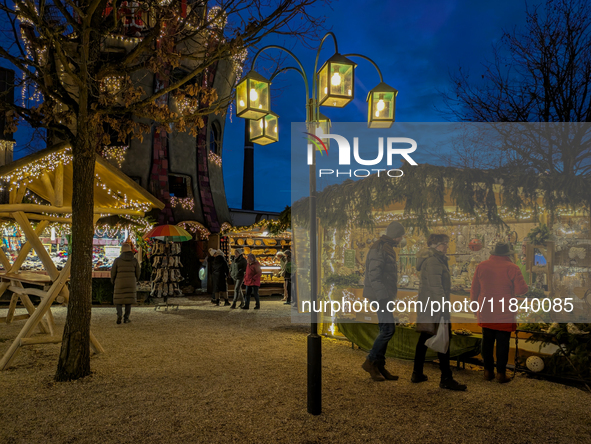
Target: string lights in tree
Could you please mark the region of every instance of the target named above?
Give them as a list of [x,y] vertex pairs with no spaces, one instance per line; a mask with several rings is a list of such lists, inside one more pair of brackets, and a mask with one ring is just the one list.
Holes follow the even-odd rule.
[[117,94],[121,90],[124,79],[124,76],[110,76],[101,80],[100,88],[102,92],[106,92],[110,94]]
[[130,146],[106,146],[102,148],[101,154],[105,159],[109,161],[114,162],[121,168],[123,163],[125,160],[126,153],[129,147]]
[[221,7],[215,6],[208,11],[207,20],[212,28],[222,28],[222,29],[226,26],[227,22],[227,14],[223,11]]
[[222,160],[220,156],[210,151],[208,155],[209,160],[214,163],[218,166],[221,166],[222,164]]

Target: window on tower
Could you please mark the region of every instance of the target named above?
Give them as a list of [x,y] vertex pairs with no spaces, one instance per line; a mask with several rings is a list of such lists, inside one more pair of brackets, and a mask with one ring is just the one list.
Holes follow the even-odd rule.
[[170,194],[177,198],[184,198],[188,197],[188,189],[187,178],[183,177],[184,176],[169,175],[169,190]]
[[211,123],[210,132],[210,138],[209,143],[210,151],[216,155],[221,156],[221,128],[219,122],[215,121]]

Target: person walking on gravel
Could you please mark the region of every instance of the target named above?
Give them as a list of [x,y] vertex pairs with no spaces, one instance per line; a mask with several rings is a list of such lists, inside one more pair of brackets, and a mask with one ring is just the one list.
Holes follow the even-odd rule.
[[262,270],[260,265],[253,254],[248,254],[247,259],[248,264],[247,265],[244,282],[246,286],[246,302],[242,309],[248,310],[251,297],[253,294],[256,302],[254,309],[260,309],[259,289],[260,285],[260,281],[262,274]]
[[243,255],[243,249],[235,249],[235,257],[231,265],[230,270],[230,275],[233,280],[235,284],[234,289],[234,293],[233,302],[231,308],[234,309],[236,308],[236,303],[239,296],[240,298],[240,304],[239,308],[242,308],[244,306],[245,298],[242,289],[242,285],[244,280],[247,264],[247,262]]
[[398,376],[391,375],[385,368],[385,355],[389,341],[395,333],[395,320],[392,312],[388,310],[388,303],[395,300],[397,296],[397,275],[396,254],[394,250],[402,240],[405,233],[404,227],[398,222],[392,222],[388,226],[385,234],[372,245],[367,255],[366,262],[363,296],[371,302],[377,301],[379,307],[377,313],[378,317],[379,333],[362,367],[369,374],[374,381],[397,380]]
[[[446,352],[438,354],[441,375],[440,388],[458,391],[466,390],[467,386],[459,383],[453,379],[450,363],[450,352],[451,322],[449,312],[441,310],[433,311],[430,301],[449,301],[451,290],[451,277],[448,265],[448,259],[446,255],[449,242],[449,236],[442,234],[431,234],[427,241],[428,248],[417,252],[416,270],[420,273],[420,279],[418,299],[422,308],[417,312],[416,331],[421,333],[416,348],[411,382],[416,383],[427,381],[427,376],[422,372],[428,347],[425,342],[437,333],[440,328],[448,328],[448,340]],[[442,317],[445,322],[442,327],[440,323]]]
[[116,307],[117,315],[117,324],[121,324],[123,313],[123,305],[125,305],[124,323],[130,323],[131,306],[137,302],[137,280],[140,276],[141,268],[138,261],[134,256],[130,242],[125,242],[121,248],[121,254],[114,262],[111,269],[111,282],[114,286],[114,290],[113,301]]

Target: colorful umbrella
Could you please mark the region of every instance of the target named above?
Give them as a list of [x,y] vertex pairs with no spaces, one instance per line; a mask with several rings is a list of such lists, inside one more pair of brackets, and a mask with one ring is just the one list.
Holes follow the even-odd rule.
[[172,225],[162,225],[153,228],[150,232],[145,235],[144,238],[150,238],[157,239],[162,241],[177,242],[182,242],[187,241],[192,239],[192,235],[182,228],[178,226]]

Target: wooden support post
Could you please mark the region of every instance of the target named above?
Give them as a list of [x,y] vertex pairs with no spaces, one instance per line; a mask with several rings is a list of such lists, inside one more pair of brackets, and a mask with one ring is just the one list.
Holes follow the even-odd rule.
[[55,324],[55,321],[52,313],[51,308],[48,308],[46,312],[45,320],[46,320],[49,333],[52,337],[55,333],[56,328]]
[[[21,266],[25,260],[32,246],[30,242],[27,241],[21,248],[17,257],[15,261],[7,272],[10,273],[17,273]],[[41,221],[37,226],[34,232],[37,236],[41,234],[45,229],[49,222],[47,221]],[[0,296],[4,293],[10,284],[9,282],[2,282],[0,285]]]
[[10,261],[2,249],[0,247],[0,262],[5,270],[8,272],[8,271],[11,267],[11,265]]
[[69,258],[59,276],[57,280],[55,280],[50,289],[47,297],[42,299],[41,302],[35,311],[27,321],[25,325],[15,340],[0,361],[0,370],[5,370],[14,358],[23,338],[28,338],[32,334],[33,330],[42,319],[45,314],[47,309],[50,307],[54,300],[64,287],[69,276],[71,267],[71,261]]
[[46,193],[48,197],[48,201],[52,204],[50,205],[55,205],[55,191],[48,173],[43,173],[42,177],[41,175],[41,180],[43,184],[46,189]]
[[48,336],[29,338],[24,338],[20,339],[20,346],[33,345],[39,344],[58,343],[62,342],[62,336],[51,335],[53,336]]
[[18,300],[18,296],[17,294],[13,294],[10,301],[7,315],[5,319],[5,321],[7,324],[12,322],[14,318],[14,315],[16,307]]
[[[13,316],[12,320],[15,321],[28,319],[31,316],[28,314],[25,314],[21,315],[17,315]],[[0,317],[0,323],[2,322],[6,322],[6,317]]]
[[28,243],[30,243],[37,254],[50,278],[54,280],[58,277],[60,273],[57,269],[50,256],[40,240],[38,235],[33,229],[29,221],[24,212],[20,211],[12,214],[13,217],[20,226],[26,236]]
[[[24,293],[25,289],[23,288],[21,283],[17,281],[12,281],[13,285],[10,287],[20,288],[22,293],[15,293],[21,300],[24,306],[27,310],[30,316],[35,312],[35,307],[28,295]],[[41,322],[38,326],[41,332],[45,334],[49,332],[49,328],[47,327],[45,323]]]
[[55,173],[54,188],[55,194],[54,205],[58,207],[63,206],[63,201],[64,179],[64,167],[63,162],[59,162],[55,170],[54,175]]

